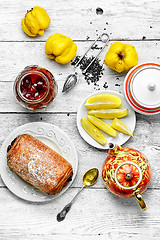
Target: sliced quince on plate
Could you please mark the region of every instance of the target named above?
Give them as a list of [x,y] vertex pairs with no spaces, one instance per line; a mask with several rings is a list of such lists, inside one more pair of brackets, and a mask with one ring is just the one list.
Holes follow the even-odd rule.
[[115,95],[111,94],[96,94],[98,95],[94,95],[88,98],[85,103],[85,107],[90,110],[93,109],[104,109],[119,108],[117,107],[121,106],[122,102],[121,98]]
[[102,145],[105,145],[107,143],[107,139],[105,137],[91,122],[86,119],[88,118],[83,118],[85,117],[81,118],[81,124],[85,131],[95,140]]
[[133,137],[133,134],[130,129],[125,123],[120,120],[116,118],[112,121],[111,126],[112,127],[118,131]]
[[92,115],[99,118],[109,119],[120,118],[124,117],[128,115],[128,109],[101,109],[99,110],[91,110],[87,113],[90,115]]
[[102,130],[104,132],[113,137],[116,137],[117,136],[117,132],[107,123],[100,119],[91,115],[88,115],[87,118],[90,122],[98,128]]

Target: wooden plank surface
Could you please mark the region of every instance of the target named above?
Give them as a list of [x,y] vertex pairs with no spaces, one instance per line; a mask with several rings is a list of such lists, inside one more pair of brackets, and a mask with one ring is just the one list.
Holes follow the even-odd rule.
[[[133,39],[142,40],[143,36],[149,39],[159,39],[159,31],[158,33],[159,25],[159,10],[160,4],[158,0],[154,1],[150,0],[146,1],[140,0],[123,1],[113,0],[90,1],[80,0],[75,1],[71,0],[52,1],[48,0],[45,1],[39,0],[34,1],[34,6],[38,5],[46,9],[51,19],[51,23],[45,34],[35,39],[29,39],[23,32],[20,27],[20,23],[27,10],[30,10],[33,6],[33,1],[27,1],[23,2],[20,0],[9,0],[11,1],[2,0],[0,5],[3,10],[1,13],[1,25],[2,31],[1,40],[6,41],[44,41],[52,34],[59,32],[69,36],[75,40],[86,40],[88,37],[93,40],[96,34],[101,33],[105,28],[112,39]],[[96,8],[100,8],[104,11],[102,15],[96,13]]]
[[[76,112],[82,101],[86,96],[95,91],[108,89],[123,93],[123,84],[126,73],[117,73],[109,69],[104,63],[104,58],[109,46],[116,40],[134,45],[138,53],[139,63],[148,62],[160,63],[159,25],[160,19],[159,11],[160,7],[159,0],[152,1],[134,0],[129,1],[117,0],[87,1],[81,0],[57,0],[53,1],[49,0],[24,1],[18,0],[1,0],[0,5],[1,13],[0,18],[1,24],[0,47],[1,51],[0,58],[1,73],[0,84],[0,143],[1,145],[9,133],[19,126],[31,122],[39,121],[51,123],[59,127],[70,136],[77,150],[79,161],[78,172],[72,185],[66,193],[50,203],[38,204],[23,201],[11,193],[0,178],[0,239],[4,240],[15,239],[25,240],[34,239],[44,240],[55,239],[70,240],[74,239],[81,240],[87,240],[91,238],[99,240],[105,239],[116,240],[137,239],[160,240],[160,210],[159,206],[160,198],[160,163],[159,159],[160,147],[160,115],[152,116],[147,116],[136,114],[137,121],[134,136],[124,145],[142,151],[150,161],[152,172],[152,178],[150,186],[143,195],[148,207],[147,211],[142,212],[135,199],[122,199],[115,196],[105,189],[101,177],[93,187],[84,190],[77,199],[64,222],[56,222],[56,215],[71,199],[82,185],[82,177],[85,171],[92,167],[97,167],[101,173],[102,164],[106,157],[107,151],[96,149],[85,142],[81,137],[76,126]],[[93,84],[88,85],[83,75],[80,75],[80,81],[71,91],[65,94],[61,93],[66,76],[74,71],[70,64],[63,66],[52,61],[45,55],[44,46],[49,36],[58,32],[72,38],[77,44],[77,55],[81,56],[97,36],[103,32],[109,33],[110,42],[99,58],[104,70],[97,87]],[[32,113],[21,107],[15,99],[13,92],[13,84],[16,77],[26,66],[34,64],[44,67],[53,73],[58,84],[58,93],[54,102],[43,112]],[[20,22],[27,10],[37,5],[46,9],[51,19],[51,23],[44,35],[34,38],[30,38],[22,31]],[[90,52],[91,56],[96,54],[97,50]],[[99,7],[104,11],[96,12]],[[103,88],[106,82],[109,88]]]
[[[78,172],[77,176],[73,185],[73,187],[81,187],[83,173],[89,169],[89,168],[96,167],[101,171],[102,165],[107,155],[107,150],[100,150],[96,149],[85,142],[81,137],[76,126],[76,114],[70,114],[69,116],[66,114],[36,114],[0,114],[0,124],[4,126],[0,130],[0,143],[2,143],[11,131],[12,131],[19,126],[31,122],[45,122],[53,124],[57,126],[70,136],[75,145],[78,152],[79,165]],[[137,121],[136,128],[134,134],[134,138],[132,138],[123,146],[129,146],[138,149],[144,153],[150,161],[152,169],[152,182],[150,186],[152,188],[160,189],[159,177],[160,171],[158,168],[160,147],[159,141],[160,137],[160,131],[159,127],[160,118],[151,117],[147,117],[137,114]],[[100,179],[94,188],[104,187]],[[9,122],[5,120],[9,117]],[[3,185],[0,181],[0,186],[4,186]]]
[[131,239],[150,239],[153,237],[158,240],[160,219],[159,220],[160,209],[154,207],[159,205],[159,191],[155,190],[148,190],[144,195],[147,205],[148,203],[149,208],[146,212],[142,212],[139,208],[135,199],[120,199],[107,192],[106,190],[100,189],[85,189],[77,199],[64,222],[56,222],[56,215],[68,201],[72,197],[76,194],[77,189],[69,189],[67,193],[68,198],[61,197],[53,202],[50,202],[46,204],[27,204],[23,201],[20,201],[6,189],[1,189],[1,203],[4,207],[1,211],[0,219],[2,223],[1,234],[2,239],[9,239],[9,235],[15,240],[17,236],[21,239],[28,239],[32,237],[36,239],[40,236],[40,239],[48,239],[52,237],[55,239],[67,239],[71,238],[82,239],[86,239],[91,237],[95,239],[100,239],[104,238],[115,239],[119,236],[124,240],[129,237]]
[[[35,65],[42,66],[52,72],[57,82],[58,86],[58,93],[57,97],[54,103],[44,112],[62,112],[67,111],[72,112],[76,112],[83,99],[91,93],[96,90],[105,90],[104,85],[106,81],[109,89],[118,91],[123,93],[123,84],[126,73],[122,73],[120,74],[115,72],[110,69],[104,64],[104,60],[108,47],[104,50],[100,56],[100,64],[104,68],[102,77],[100,78],[98,83],[98,87],[93,84],[88,85],[81,71],[79,77],[79,82],[72,90],[65,94],[62,93],[63,86],[67,76],[73,72],[73,67],[69,64],[63,66],[51,60],[45,55],[44,48],[45,43],[41,42],[19,42],[21,43],[14,42],[10,43],[6,42],[0,42],[1,54],[0,58],[1,60],[1,72],[0,87],[1,91],[0,98],[0,112],[26,112],[26,110],[19,105],[15,100],[13,92],[13,84],[16,77],[26,66],[31,65]],[[134,45],[138,53],[139,57],[139,63],[149,62],[153,62],[160,63],[160,46],[157,41],[132,41],[134,42],[129,41],[128,43]],[[78,49],[77,51],[77,55],[81,56],[86,50],[91,43],[87,41],[86,43],[77,42]],[[97,50],[93,50],[88,56],[94,56],[97,54]],[[110,46],[113,42],[110,42],[109,45]],[[28,53],[28,49],[30,49],[29,55]],[[9,97],[6,96],[6,91]],[[122,43],[126,43],[125,41]],[[19,52],[19,48],[21,49]]]

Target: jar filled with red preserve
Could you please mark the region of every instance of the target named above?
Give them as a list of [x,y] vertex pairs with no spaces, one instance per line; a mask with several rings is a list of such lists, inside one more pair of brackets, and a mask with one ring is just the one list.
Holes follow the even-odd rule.
[[35,65],[36,66],[27,66],[17,77],[14,84],[14,91],[17,99],[23,107],[34,111],[38,109],[44,109],[53,101],[56,96],[58,89],[57,83],[56,82],[52,73],[47,70],[43,68],[41,68]]

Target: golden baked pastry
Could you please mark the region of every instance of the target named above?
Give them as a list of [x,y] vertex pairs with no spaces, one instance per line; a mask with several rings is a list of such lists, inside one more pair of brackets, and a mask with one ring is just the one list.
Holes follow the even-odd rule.
[[71,179],[73,172],[71,164],[60,155],[56,152],[47,146],[43,143],[32,136],[27,134],[24,134],[17,137],[11,144],[8,148],[7,158],[7,162],[8,166],[24,180],[40,190],[51,195],[56,194],[60,192],[64,186],[66,186]]

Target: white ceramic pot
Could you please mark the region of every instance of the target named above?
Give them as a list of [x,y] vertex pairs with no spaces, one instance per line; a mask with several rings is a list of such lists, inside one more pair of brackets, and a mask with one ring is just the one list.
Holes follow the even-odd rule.
[[131,69],[128,73],[125,78],[124,85],[124,92],[126,99],[130,105],[136,112],[147,115],[151,115],[160,113],[160,65],[156,63],[142,63],[144,64],[137,65]]

